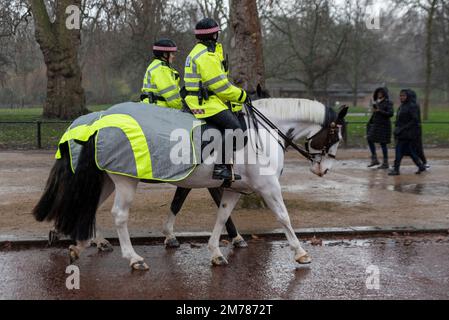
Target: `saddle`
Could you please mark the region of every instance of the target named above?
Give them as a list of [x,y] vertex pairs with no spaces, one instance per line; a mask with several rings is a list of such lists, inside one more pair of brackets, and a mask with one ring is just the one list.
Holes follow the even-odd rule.
[[[221,131],[218,127],[212,124],[206,122],[206,123],[201,126],[201,154],[203,154],[204,148],[208,146],[210,143],[214,143],[212,138],[210,139],[204,139],[205,135],[203,134],[210,130],[214,130]],[[248,130],[244,115],[242,112],[236,113],[236,115],[240,123],[242,130],[244,142],[242,147],[246,147],[248,141],[247,130]],[[193,114],[189,107],[184,103],[181,111],[185,113]],[[234,151],[236,151],[236,145],[237,139],[239,139],[242,137],[235,137],[233,143],[234,147]],[[222,132],[222,139],[224,139],[224,135]],[[200,163],[203,163],[203,158]]]

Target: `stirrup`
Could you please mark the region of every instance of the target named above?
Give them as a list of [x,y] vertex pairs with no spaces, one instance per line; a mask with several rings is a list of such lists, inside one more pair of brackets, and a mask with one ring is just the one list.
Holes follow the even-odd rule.
[[213,175],[212,178],[214,179],[221,180],[225,180],[231,182],[233,182],[237,180],[241,180],[241,176],[237,174],[234,173],[232,166],[229,168],[228,166],[224,165],[216,165],[214,169]]
[[225,179],[223,183],[222,187],[226,188],[230,188],[233,182],[234,182],[237,180],[241,180],[241,176],[237,174],[235,174],[232,163],[231,165],[230,163],[229,168],[227,165],[227,170],[230,171],[231,175],[231,178],[229,179]]

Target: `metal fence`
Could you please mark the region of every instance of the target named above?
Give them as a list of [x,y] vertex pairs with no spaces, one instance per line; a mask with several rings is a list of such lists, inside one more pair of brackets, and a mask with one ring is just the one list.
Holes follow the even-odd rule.
[[[63,134],[71,122],[69,121],[0,121],[0,149],[51,149],[56,147]],[[449,147],[449,122],[423,122],[423,142],[426,147]],[[344,147],[366,147],[366,122],[362,121],[354,121],[346,123],[344,130]]]
[[[449,147],[449,121],[426,121],[422,122],[423,144],[427,147]],[[366,129],[367,121],[352,121],[346,123],[346,127],[344,129],[344,147],[367,147],[366,134]]]
[[63,134],[71,122],[69,121],[0,121],[0,148],[7,149],[44,149],[55,148]]

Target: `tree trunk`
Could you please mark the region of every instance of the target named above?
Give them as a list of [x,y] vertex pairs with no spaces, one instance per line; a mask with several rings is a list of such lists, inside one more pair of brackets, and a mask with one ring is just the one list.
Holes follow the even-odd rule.
[[[230,58],[231,72],[231,76],[235,84],[241,87],[246,91],[252,93],[257,92],[257,86],[260,85],[262,89],[265,89],[265,72],[263,54],[263,48],[261,28],[257,7],[257,0],[230,0],[230,45],[231,53]],[[241,203],[243,207],[260,208],[265,208],[263,200],[260,196],[244,196]]]
[[69,16],[66,13],[66,8],[71,5],[81,7],[81,0],[60,0],[56,2],[55,18],[54,22],[51,22],[45,5],[44,0],[30,0],[35,26],[35,33],[36,39],[40,46],[47,69],[47,97],[44,105],[43,116],[48,118],[71,119],[83,114],[87,113],[84,90],[81,85],[82,76],[78,58],[78,51],[80,44],[80,29],[69,30],[66,25],[66,20]]
[[261,28],[257,7],[256,0],[231,0],[230,9],[231,47],[231,61],[230,65],[232,66],[231,75],[234,80],[235,84],[250,92],[255,92],[258,84],[265,89],[265,72],[263,54],[263,48]]
[[434,15],[436,10],[437,0],[432,0],[430,4],[430,8],[428,10],[428,14],[426,26],[426,44],[425,48],[426,52],[426,66],[425,89],[424,106],[423,115],[423,119],[428,121],[431,89],[432,66],[433,62],[432,48],[433,28]]

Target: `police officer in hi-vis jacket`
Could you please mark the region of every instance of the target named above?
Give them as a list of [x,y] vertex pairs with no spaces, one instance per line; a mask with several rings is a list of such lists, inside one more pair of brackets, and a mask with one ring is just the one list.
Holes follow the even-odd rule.
[[[235,113],[242,110],[242,105],[247,99],[247,95],[245,91],[231,84],[228,78],[227,63],[224,58],[222,46],[217,40],[220,28],[216,21],[209,18],[205,18],[198,22],[195,28],[195,36],[199,40],[186,59],[184,79],[185,85],[185,100],[188,106],[197,119],[202,119],[216,126],[223,132],[227,129],[241,129],[240,123]],[[238,175],[233,173],[232,168],[232,154],[231,157],[225,155],[225,143],[223,143],[221,164],[216,164],[214,168],[213,179],[238,180],[242,178]]]
[[180,91],[179,84],[180,78],[179,74],[171,65],[175,57],[175,53],[177,50],[176,44],[172,40],[166,39],[161,39],[154,43],[153,50],[154,58],[147,69],[143,82],[141,100],[142,102],[155,104],[162,107],[168,107],[178,109],[182,109],[182,100],[179,91]]

